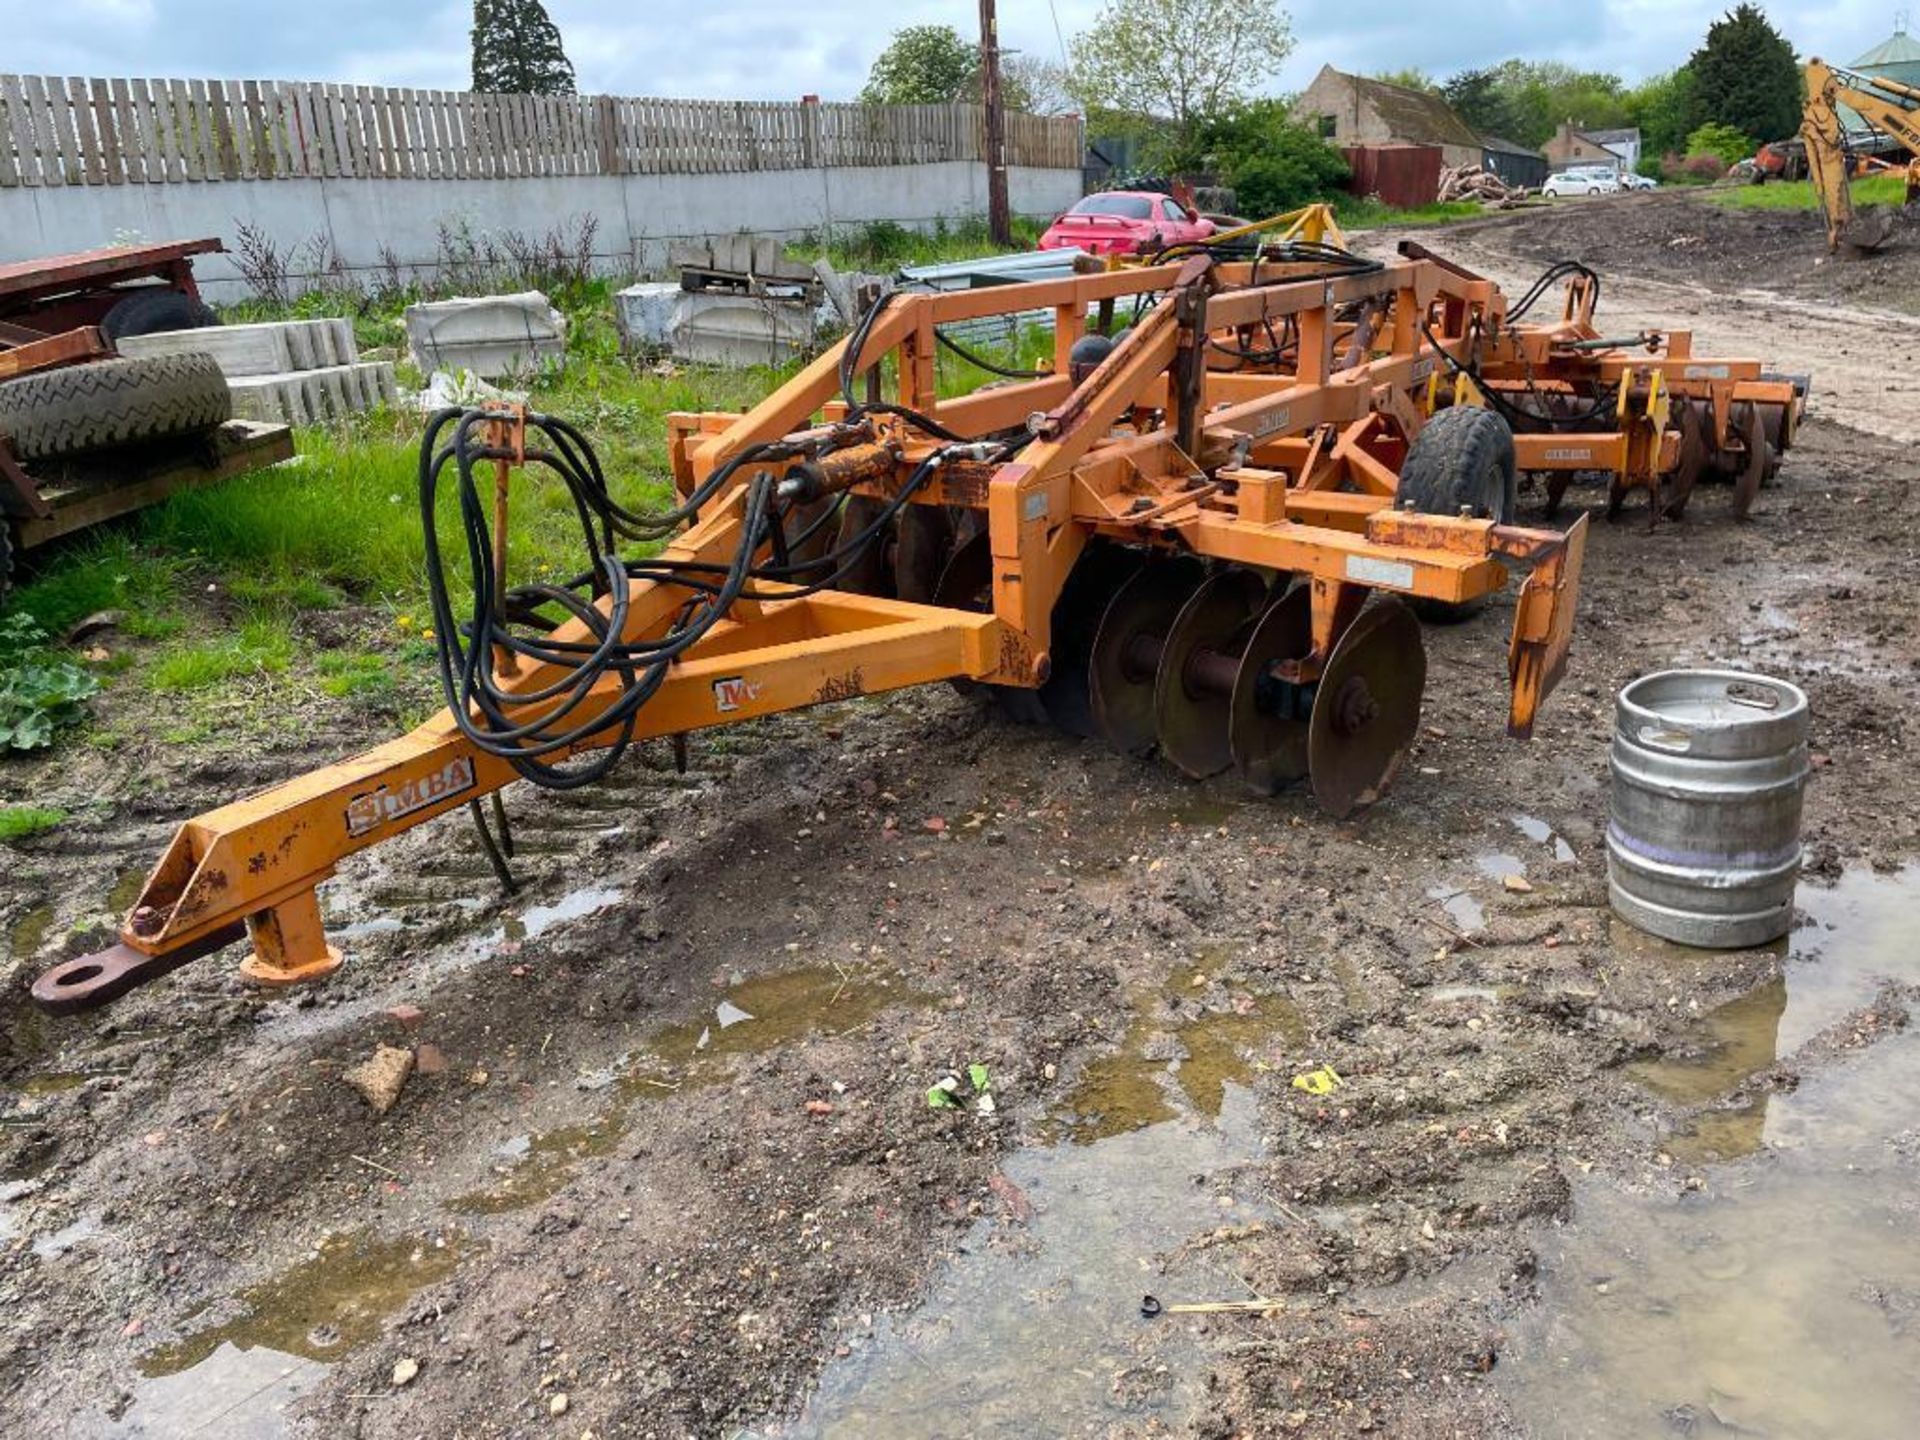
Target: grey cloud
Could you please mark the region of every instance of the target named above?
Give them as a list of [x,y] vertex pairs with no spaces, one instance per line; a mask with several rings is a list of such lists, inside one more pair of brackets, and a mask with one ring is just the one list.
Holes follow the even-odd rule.
[[[9,39],[1,68],[32,73],[329,79],[425,86],[458,86],[467,74],[470,6],[462,0],[300,0],[0,0],[0,32]],[[738,98],[850,97],[888,31],[912,23],[948,23],[969,32],[976,13],[972,0],[897,0],[883,9],[863,0],[548,0],[586,90]],[[1617,71],[1632,81],[1682,61],[1726,4],[1693,0],[1493,0],[1455,9],[1359,5],[1353,0],[1298,0],[1290,7],[1298,48],[1277,84],[1288,89],[1302,86],[1323,63],[1369,72],[1415,65],[1437,75],[1518,55]],[[1801,52],[1848,59],[1886,36],[1893,17],[1881,0],[1795,0],[1766,7]],[[1052,59],[1060,52],[1047,0],[1002,0],[1003,44]],[[1093,21],[1100,0],[1054,0],[1061,27],[1069,37]]]

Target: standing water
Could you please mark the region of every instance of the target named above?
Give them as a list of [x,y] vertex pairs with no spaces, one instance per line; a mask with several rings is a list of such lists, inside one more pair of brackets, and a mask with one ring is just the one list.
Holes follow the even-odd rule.
[[1730,1106],[1720,1103],[1748,1078],[1876,997],[1884,981],[1920,981],[1920,869],[1894,877],[1850,876],[1832,891],[1801,890],[1815,924],[1794,932],[1782,978],[1708,1016],[1699,1058],[1642,1067],[1635,1078],[1671,1103],[1704,1107],[1663,1144],[1679,1161],[1725,1157],[1702,1171],[1702,1192],[1650,1194],[1591,1178],[1575,1187],[1573,1222],[1542,1245],[1540,1303],[1512,1326],[1496,1379],[1527,1433],[1577,1440],[1630,1435],[1761,1436],[1840,1440],[1920,1434],[1920,1135],[1920,1033],[1902,1030],[1812,1068],[1798,1088]]

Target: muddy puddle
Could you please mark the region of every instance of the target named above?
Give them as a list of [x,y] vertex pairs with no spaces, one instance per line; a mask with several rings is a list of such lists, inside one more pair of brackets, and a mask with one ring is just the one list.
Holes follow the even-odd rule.
[[749,1432],[762,1440],[853,1440],[857,1437],[911,1436],[927,1440],[1138,1433],[1151,1422],[1177,1434],[1200,1407],[1206,1373],[1191,1318],[1168,1315],[1149,1322],[1139,1313],[1144,1294],[1168,1301],[1252,1298],[1233,1273],[1230,1247],[1181,1249],[1222,1227],[1271,1220],[1257,1203],[1231,1186],[1233,1169],[1258,1158],[1254,1103],[1247,1088],[1228,1082],[1215,1121],[1172,1119],[1094,1141],[1028,1148],[1008,1157],[1000,1196],[1026,1220],[981,1219],[914,1311],[880,1319],[851,1343],[851,1355],[829,1366],[799,1419]]
[[1788,938],[1782,976],[1703,1018],[1696,1053],[1634,1070],[1647,1092],[1692,1112],[1656,1143],[1704,1187],[1675,1194],[1589,1178],[1576,1183],[1573,1222],[1541,1245],[1541,1302],[1513,1325],[1496,1379],[1521,1422],[1536,1433],[1570,1437],[1665,1434],[1794,1437],[1911,1436],[1920,1425],[1920,1110],[1920,1032],[1904,1029],[1812,1070],[1795,1089],[1746,1096],[1744,1083],[1877,995],[1885,981],[1920,981],[1920,868],[1890,878],[1851,873],[1830,891],[1802,885],[1798,902],[1813,920]]
[[1232,1266],[1231,1246],[1207,1243],[1233,1227],[1274,1223],[1275,1217],[1239,1179],[1261,1155],[1250,1081],[1260,1069],[1308,1069],[1305,1019],[1283,996],[1252,994],[1232,983],[1235,949],[1221,945],[1175,967],[1163,985],[1138,992],[1117,1050],[1089,1061],[1037,1129],[1040,1143],[1012,1153],[994,1187],[999,1213],[978,1222],[921,1304],[907,1313],[862,1320],[847,1357],[829,1366],[799,1420],[751,1432],[762,1437],[968,1436],[1102,1435],[1152,1423],[1177,1434],[1202,1403],[1205,1373],[1191,1317],[1141,1318],[1141,1301],[1149,1292],[1168,1302],[1252,1299]]
[[1132,1015],[1117,1051],[1090,1060],[1063,1100],[1054,1106],[1041,1130],[1042,1138],[1088,1144],[1190,1114],[1210,1119],[1219,1117],[1227,1084],[1246,1084],[1260,1067],[1276,1069],[1299,1057],[1307,1026],[1297,1009],[1281,995],[1255,995],[1222,980],[1236,955],[1230,947],[1214,947],[1173,970],[1163,987],[1134,996]]
[[607,1154],[627,1132],[642,1106],[680,1093],[726,1082],[732,1059],[859,1027],[889,1005],[929,1005],[932,997],[910,991],[890,978],[854,969],[820,965],[746,979],[728,988],[705,1015],[686,1023],[665,1028],[609,1066],[578,1077],[578,1090],[611,1095],[598,1116],[547,1131],[508,1136],[497,1149],[494,1180],[447,1203],[450,1210],[463,1215],[495,1215],[517,1210],[554,1195],[571,1180],[582,1163]]
[[432,1236],[384,1239],[365,1233],[330,1236],[303,1262],[187,1318],[183,1334],[143,1353],[127,1407],[116,1417],[98,1413],[81,1419],[76,1434],[101,1437],[235,1436],[235,1440],[274,1440],[291,1432],[290,1405],[318,1382],[330,1366],[375,1336],[414,1293],[452,1273],[466,1242],[456,1232]]

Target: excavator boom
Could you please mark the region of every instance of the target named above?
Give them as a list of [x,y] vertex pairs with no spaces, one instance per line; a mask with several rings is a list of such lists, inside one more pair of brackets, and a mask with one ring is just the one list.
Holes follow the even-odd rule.
[[1843,244],[1857,251],[1877,250],[1893,236],[1894,215],[1886,210],[1857,215],[1850,192],[1851,164],[1841,106],[1852,109],[1874,127],[1899,141],[1913,158],[1909,173],[1920,164],[1920,89],[1893,80],[1830,66],[1816,57],[1805,67],[1807,97],[1802,124],[1809,174],[1826,216],[1830,251],[1838,251]]

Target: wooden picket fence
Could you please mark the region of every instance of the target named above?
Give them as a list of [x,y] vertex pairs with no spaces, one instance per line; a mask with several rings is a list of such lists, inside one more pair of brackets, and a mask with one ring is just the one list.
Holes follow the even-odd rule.
[[[456,179],[586,175],[685,174],[983,160],[984,128],[981,107],[965,104],[908,107],[613,97],[508,95],[300,82],[72,78],[0,75],[0,187],[141,184],[325,178]],[[1078,117],[1008,116],[1008,162],[1020,166],[1078,170],[1084,149]]]

